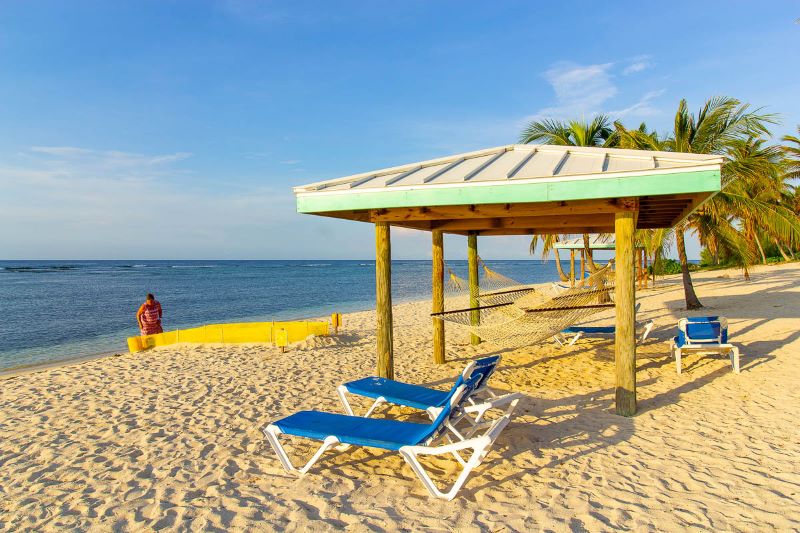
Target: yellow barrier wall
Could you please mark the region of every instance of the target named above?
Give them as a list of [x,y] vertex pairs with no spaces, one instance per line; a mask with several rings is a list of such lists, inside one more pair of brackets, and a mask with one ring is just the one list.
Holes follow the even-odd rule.
[[259,322],[249,323],[215,324],[151,335],[132,337],[127,339],[129,350],[132,353],[159,346],[163,346],[182,342],[189,343],[247,343],[251,342],[276,343],[275,334],[277,330],[285,330],[289,343],[301,341],[312,335],[325,336],[329,334],[329,322],[321,322],[293,321],[295,322]]

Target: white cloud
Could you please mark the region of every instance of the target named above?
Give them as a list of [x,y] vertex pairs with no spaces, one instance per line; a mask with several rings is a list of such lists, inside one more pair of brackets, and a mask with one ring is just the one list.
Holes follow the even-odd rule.
[[[159,155],[81,149],[67,150],[38,147],[26,151],[23,158],[3,158],[6,162],[0,169],[0,227],[16,229],[0,233],[0,247],[9,258],[189,257],[262,257],[273,247],[285,257],[293,250],[277,230],[295,217],[294,200],[288,188],[275,189],[261,186],[234,186],[201,179],[180,164],[189,156],[187,152]],[[265,242],[264,234],[276,236]],[[192,180],[181,179],[192,174]]]
[[[642,118],[658,114],[659,110],[653,105],[653,101],[665,91],[661,90],[651,91],[646,93],[637,101],[618,110],[609,110],[609,103],[618,98],[619,89],[615,81],[616,64],[611,62],[598,64],[584,65],[568,62],[561,62],[554,65],[544,72],[543,76],[553,89],[556,99],[555,105],[545,107],[520,121],[520,127],[533,120],[550,119],[560,120],[591,117],[603,113],[610,115],[614,118]],[[623,74],[640,71],[651,67],[649,56],[639,56],[633,59],[634,62],[622,70]]]
[[65,146],[33,146],[29,148],[30,152],[45,154],[53,156],[76,156],[89,154],[93,152],[87,149]]
[[525,118],[524,122],[544,118],[553,118],[558,119],[590,116],[599,113],[605,103],[616,95],[618,91],[612,80],[611,69],[614,63],[608,63],[588,65],[580,65],[568,62],[562,62],[554,65],[542,74],[546,81],[551,85],[556,97],[556,105],[542,108],[533,115]]
[[[129,180],[147,180],[161,176],[170,165],[188,159],[193,155],[189,152],[178,152],[166,154],[149,155],[117,150],[97,150],[68,146],[33,146],[22,154],[32,167],[42,169],[48,169],[56,175],[85,177],[98,176]],[[169,171],[175,173],[186,172],[170,169]]]
[[622,73],[627,76],[628,75],[640,72],[652,68],[653,64],[650,59],[650,55],[639,55],[641,56],[634,57],[629,65],[625,67]]
[[291,159],[287,160],[281,161],[282,164],[287,165],[294,165],[298,164],[302,162],[302,160],[298,159]]
[[608,113],[612,116],[624,119],[632,116],[641,117],[647,117],[656,115],[660,113],[659,109],[652,105],[652,101],[659,96],[663,95],[666,90],[661,90],[651,91],[642,96],[639,101],[629,106],[622,109],[609,111]]

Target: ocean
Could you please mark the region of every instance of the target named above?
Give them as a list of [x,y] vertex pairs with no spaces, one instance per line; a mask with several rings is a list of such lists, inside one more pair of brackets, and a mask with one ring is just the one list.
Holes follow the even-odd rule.
[[[179,329],[214,323],[301,319],[374,308],[375,296],[374,260],[259,261],[0,261],[0,299],[4,314],[0,322],[0,370],[52,363],[81,357],[127,350],[126,338],[139,334],[134,314],[148,292],[154,293],[164,309],[164,330]],[[392,261],[393,301],[397,303],[430,297],[430,261]],[[538,283],[557,280],[554,262],[529,259],[490,261],[490,268],[522,283]],[[447,261],[458,276],[467,277],[466,261]]]

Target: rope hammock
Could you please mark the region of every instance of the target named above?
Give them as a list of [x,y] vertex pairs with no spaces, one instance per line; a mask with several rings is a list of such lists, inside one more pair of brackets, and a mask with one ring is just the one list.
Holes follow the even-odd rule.
[[[452,310],[431,314],[435,318],[451,323],[472,333],[484,340],[509,348],[516,348],[538,343],[554,335],[565,328],[582,321],[592,315],[615,306],[610,299],[613,292],[613,281],[610,277],[611,270],[608,264],[586,279],[581,286],[559,291],[551,287],[533,288],[529,287],[520,293],[502,293],[503,291],[482,294],[479,299],[480,306]],[[468,285],[458,278],[460,285]]]
[[[479,299],[482,305],[490,305],[513,302],[514,300],[536,291],[534,286],[526,285],[489,268],[482,259],[478,257],[479,267]],[[466,298],[469,294],[469,285],[468,281],[458,276],[448,267],[448,277],[444,289],[446,303],[445,307],[462,306],[467,305]]]

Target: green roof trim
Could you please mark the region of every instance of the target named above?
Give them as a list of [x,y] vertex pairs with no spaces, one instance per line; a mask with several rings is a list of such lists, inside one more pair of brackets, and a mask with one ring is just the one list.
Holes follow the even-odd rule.
[[342,193],[318,191],[297,194],[297,212],[310,213],[370,209],[433,206],[587,200],[588,199],[637,197],[708,192],[712,194],[721,190],[720,170],[700,170],[693,171],[629,175],[592,179],[583,178],[551,180],[534,180],[517,183],[510,181],[493,182],[474,186],[468,184],[458,185],[388,188]]

